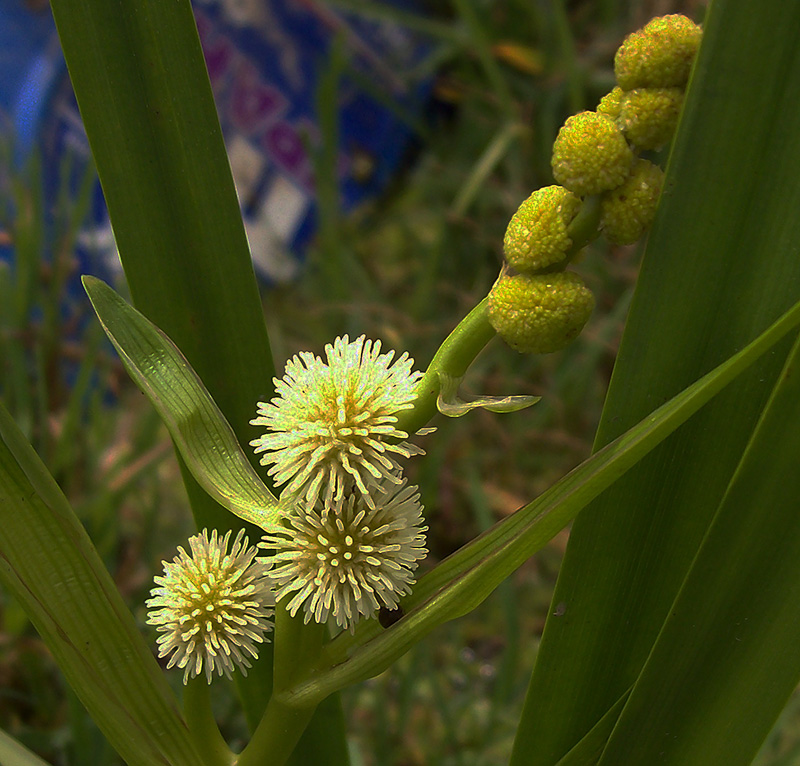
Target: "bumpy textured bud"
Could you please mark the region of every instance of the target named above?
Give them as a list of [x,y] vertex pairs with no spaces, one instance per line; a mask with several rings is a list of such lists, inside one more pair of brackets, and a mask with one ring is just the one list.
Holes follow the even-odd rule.
[[593,195],[620,185],[628,175],[634,158],[633,153],[625,138],[614,122],[606,116],[592,112],[582,112],[567,119],[559,132],[553,147],[552,165],[554,177],[560,184],[579,196]]
[[699,46],[702,35],[701,28],[681,13],[652,19],[643,29],[629,35],[618,50],[615,57],[615,73],[618,84],[624,91],[645,87],[661,88],[684,87],[687,83],[693,60]]
[[505,257],[509,264],[519,271],[531,271],[540,270],[563,260],[572,242],[567,233],[567,227],[580,210],[581,200],[563,187],[553,185],[539,189],[521,204],[509,223],[504,240]]
[[615,86],[613,90],[602,98],[596,109],[597,112],[606,116],[613,120],[618,120],[622,107],[622,101],[624,96],[624,92],[619,86]]
[[650,226],[655,215],[659,197],[663,185],[664,173],[659,167],[643,159],[638,159],[630,176],[620,187],[604,194],[601,199],[601,226],[608,241],[614,244],[631,244],[637,241]]
[[519,275],[501,278],[493,287],[489,294],[489,321],[509,346],[522,353],[550,353],[562,349],[577,337],[590,316],[594,306],[594,298],[579,276],[573,272],[559,272],[549,274]]
[[670,141],[675,131],[683,101],[684,93],[681,88],[642,88],[626,92],[623,99],[619,123],[629,141],[641,149],[659,149]]

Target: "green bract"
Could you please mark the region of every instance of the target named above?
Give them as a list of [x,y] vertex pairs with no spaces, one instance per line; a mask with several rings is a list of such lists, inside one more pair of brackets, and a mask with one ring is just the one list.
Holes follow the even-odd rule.
[[553,149],[552,166],[555,179],[562,185],[579,196],[593,195],[619,186],[628,175],[634,158],[633,153],[625,138],[613,121],[604,115],[586,111],[568,118],[558,134]]
[[522,353],[552,353],[565,347],[579,334],[592,312],[595,298],[575,272],[559,272],[550,274],[520,275],[502,278],[496,282],[489,294],[489,321],[509,346]]
[[615,73],[618,84],[624,90],[646,87],[684,87],[687,83],[693,60],[702,36],[701,28],[685,16],[677,14],[652,19],[644,28],[629,35],[618,50],[615,57]]
[[504,239],[504,252],[508,263],[519,271],[532,271],[539,270],[563,260],[572,242],[567,233],[567,227],[580,210],[581,200],[563,187],[554,185],[542,188],[532,193],[520,206],[509,222]]
[[671,140],[677,125],[683,100],[683,90],[679,88],[640,88],[625,93],[621,105],[620,124],[629,141],[641,149],[659,149]]
[[663,171],[657,166],[640,158],[635,164],[629,178],[619,187],[604,194],[601,200],[601,227],[609,242],[622,245],[635,243],[650,226],[655,215],[664,177]]

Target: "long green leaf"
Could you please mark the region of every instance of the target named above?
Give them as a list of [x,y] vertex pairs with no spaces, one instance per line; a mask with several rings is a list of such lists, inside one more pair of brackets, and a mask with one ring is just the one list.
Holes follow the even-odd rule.
[[198,483],[218,502],[239,517],[265,530],[278,519],[278,501],[258,476],[243,452],[232,429],[201,381],[174,343],[149,320],[130,306],[112,289],[96,278],[87,276],[83,280],[84,286],[105,331],[117,350],[128,372],[154,405],[167,427],[185,463]]
[[[249,424],[257,401],[269,397],[274,371],[258,292],[221,131],[189,0],[53,0],[50,4],[112,222],[116,242],[134,304],[177,343],[233,427],[240,443],[246,443],[257,435]],[[264,647],[247,678],[237,678],[251,726],[256,726],[270,693],[272,646]],[[197,526],[223,530],[242,523],[226,512],[192,480],[190,472],[181,466]]]
[[[198,374],[232,427],[241,445],[258,435],[250,424],[257,402],[270,398],[274,370],[257,286],[212,93],[189,0],[52,0],[51,4],[64,54],[112,221],[115,238],[135,305],[175,341]],[[236,678],[251,729],[257,725],[271,692],[272,645],[264,646],[247,678]],[[224,529],[242,523],[222,510],[181,466],[197,525]],[[343,729],[328,726],[326,736],[344,742]]]
[[0,404],[0,574],[6,587],[16,596],[61,668],[62,672],[109,741],[130,766],[161,764],[197,766],[203,762],[189,737],[188,731],[164,676],[89,539],[57,485],[4,408]]
[[[800,296],[800,220],[795,213],[800,205],[800,113],[795,106],[800,80],[795,31],[800,27],[800,4],[771,0],[759,4],[758,14],[747,0],[713,0],[668,172],[661,207],[652,231],[597,438],[601,446],[744,343]],[[579,741],[638,677],[745,448],[783,362],[789,345],[780,345],[600,498],[575,521],[553,601],[565,604],[570,619],[548,618],[511,760],[514,766],[550,766]],[[702,609],[715,609],[717,594],[709,593]],[[707,694],[718,693],[711,678]]]
[[409,614],[385,631],[369,622],[353,635],[343,633],[329,645],[323,654],[331,668],[279,695],[286,704],[301,707],[315,703],[331,692],[379,673],[439,624],[463,615],[475,608],[510,574],[549,540],[595,498],[603,492],[785,335],[800,323],[800,306],[799,302],[758,338],[740,352],[646,417],[642,422],[599,451],[535,500],[447,559],[419,582],[412,593],[400,603]]
[[711,527],[599,763],[603,766],[650,763],[702,766],[719,763],[734,766],[750,764],[800,679],[800,525],[797,521],[800,492],[800,342],[790,357]]
[[[252,437],[251,420],[257,399],[270,390],[273,371],[263,314],[232,178],[189,0],[86,0],[82,2],[55,0],[51,4],[67,64],[112,221],[115,238],[135,305],[174,340],[204,382],[244,444]],[[192,497],[199,524],[224,527],[232,522],[201,493]]]

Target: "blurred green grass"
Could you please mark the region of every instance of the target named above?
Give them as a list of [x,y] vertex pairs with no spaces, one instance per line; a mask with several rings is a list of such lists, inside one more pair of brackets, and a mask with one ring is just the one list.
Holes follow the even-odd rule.
[[[486,293],[500,270],[504,229],[515,208],[535,189],[552,182],[548,163],[553,139],[566,116],[594,105],[613,85],[612,56],[625,34],[657,15],[679,11],[701,20],[703,4],[697,0],[632,3],[621,0],[454,0],[451,4],[429,3],[428,15],[401,14],[378,2],[332,0],[329,4],[396,19],[429,34],[433,48],[417,74],[435,75],[434,102],[403,171],[386,194],[345,218],[339,214],[333,178],[336,157],[323,149],[315,158],[321,201],[320,230],[302,280],[265,292],[265,308],[278,370],[299,349],[320,352],[338,334],[367,334],[398,350],[408,349],[422,370],[446,334]],[[0,220],[0,228],[20,252],[16,268],[0,267],[0,394],[63,487],[143,626],[145,597],[161,561],[194,530],[166,431],[101,342],[97,323],[92,322],[76,344],[53,308],[74,263],[70,253],[83,202],[62,198],[56,249],[46,253],[36,166],[14,181],[14,204]],[[430,560],[440,560],[500,518],[516,510],[589,455],[637,271],[637,248],[610,248],[600,239],[576,267],[596,294],[597,308],[582,336],[564,352],[542,357],[524,357],[494,340],[469,371],[463,390],[477,394],[536,394],[544,399],[529,411],[505,416],[478,411],[460,420],[437,419],[437,433],[419,440],[428,455],[409,466],[428,513]],[[473,766],[506,763],[566,538],[565,531],[470,616],[440,629],[383,675],[344,693],[354,766]],[[18,607],[4,596],[0,605],[0,725],[55,764],[119,763],[69,691]],[[758,766],[800,763],[800,701],[792,702],[762,751]],[[336,86],[348,62],[335,56],[318,98],[325,147],[334,145]],[[243,740],[245,729],[229,687],[217,683],[217,712],[229,741]],[[78,383],[70,389],[60,372],[65,359],[79,360]],[[118,397],[113,407],[103,397],[108,389]]]

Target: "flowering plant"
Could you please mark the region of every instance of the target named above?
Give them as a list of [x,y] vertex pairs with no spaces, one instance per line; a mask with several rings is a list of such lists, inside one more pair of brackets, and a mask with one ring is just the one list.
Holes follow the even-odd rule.
[[[475,357],[496,333],[521,350],[548,354],[576,336],[592,309],[587,289],[565,268],[601,228],[619,242],[641,234],[652,215],[661,172],[636,155],[667,135],[654,112],[672,121],[698,34],[694,25],[678,28],[679,58],[667,58],[668,80],[654,79],[629,51],[648,53],[665,32],[659,23],[622,47],[620,88],[598,110],[568,121],[554,151],[554,175],[565,190],[542,194],[555,234],[525,222],[543,199],[525,202],[509,230],[546,242],[506,242],[507,266],[490,294],[447,337],[423,372],[363,337],[334,339],[323,359],[304,353],[289,362],[271,400],[260,393],[274,372],[237,204],[187,3],[129,0],[121,12],[100,1],[78,6],[52,1],[137,311],[99,280],[85,278],[87,292],[124,365],[163,418],[178,450],[199,532],[156,580],[148,619],[162,632],[160,653],[184,671],[185,697],[181,708],[91,543],[55,484],[5,412],[0,409],[0,549],[4,581],[20,599],[79,697],[125,761],[132,764],[284,764],[300,746],[322,763],[346,763],[336,692],[379,673],[436,627],[468,612],[568,522],[576,520],[514,748],[511,764],[749,763],[800,675],[796,654],[800,537],[792,523],[797,493],[797,349],[780,340],[800,322],[793,180],[800,168],[796,109],[771,111],[758,126],[759,157],[732,150],[753,143],[753,125],[733,118],[759,98],[777,106],[800,80],[793,40],[780,33],[800,11],[782,8],[788,19],[753,18],[745,0],[720,1],[709,16],[627,329],[592,457],[538,497],[421,576],[426,513],[402,472],[436,413],[462,415],[477,407],[509,412],[533,403],[530,398],[460,400],[457,387]],[[214,723],[208,681],[233,674],[252,725],[252,739],[234,755]],[[760,48],[749,77],[728,82],[744,35]],[[116,65],[97,75],[97,53]],[[282,489],[279,498],[264,481],[265,472]],[[171,158],[154,171],[144,158]],[[186,72],[179,86],[162,72]],[[587,142],[610,152],[587,155]],[[249,422],[267,430],[254,440]]]

